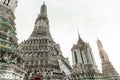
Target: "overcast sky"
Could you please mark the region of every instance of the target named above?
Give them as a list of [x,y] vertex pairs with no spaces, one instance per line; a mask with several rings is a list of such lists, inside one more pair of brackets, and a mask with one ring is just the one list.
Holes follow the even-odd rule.
[[[74,43],[75,45],[78,39],[77,27],[79,30],[79,32],[82,38],[85,42],[89,42],[92,48],[95,58],[96,62],[99,67],[100,70],[101,64],[101,63],[97,46],[96,41],[96,36],[101,40],[106,51],[107,52],[110,59],[110,60],[118,72],[120,73],[120,61],[119,63],[120,57],[119,59],[120,55],[120,30],[119,31],[120,23],[120,0],[47,0],[45,1],[46,3],[48,12],[48,16],[50,23],[50,31],[55,42],[60,44],[61,49],[65,57],[69,57],[70,62],[72,62],[71,53],[71,49]],[[18,5],[15,12],[16,18],[17,38],[18,36],[19,42],[18,40],[19,43],[24,40],[25,40],[29,37],[33,30],[35,21],[40,11],[40,7],[43,3],[43,0],[19,0],[18,3]]]

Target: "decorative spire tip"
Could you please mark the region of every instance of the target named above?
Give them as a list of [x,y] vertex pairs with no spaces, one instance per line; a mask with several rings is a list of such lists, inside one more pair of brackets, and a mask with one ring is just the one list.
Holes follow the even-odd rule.
[[78,35],[80,38],[80,35],[78,27],[77,28]]
[[45,5],[45,0],[43,1],[43,5]]

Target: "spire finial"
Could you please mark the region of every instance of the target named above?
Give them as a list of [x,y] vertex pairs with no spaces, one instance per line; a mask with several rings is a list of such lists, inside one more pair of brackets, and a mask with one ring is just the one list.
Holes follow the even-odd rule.
[[83,43],[85,42],[81,39],[78,27],[77,26],[78,38],[78,43]]
[[101,41],[98,39],[97,40],[97,45],[99,50],[100,58],[101,56],[102,63],[107,61],[108,63],[109,61],[109,59],[107,54],[106,51],[105,51]]
[[43,1],[43,5],[45,5],[45,0]]
[[78,36],[80,39],[80,35],[78,27],[77,28]]
[[41,6],[40,15],[42,17],[47,17],[47,6],[45,5],[45,1],[43,1],[43,5]]

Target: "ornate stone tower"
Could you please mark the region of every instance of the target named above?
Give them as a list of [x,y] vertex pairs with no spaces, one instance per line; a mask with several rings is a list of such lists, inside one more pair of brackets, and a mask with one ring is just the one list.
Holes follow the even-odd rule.
[[72,52],[73,66],[72,76],[73,80],[89,80],[87,79],[92,80],[102,80],[102,76],[98,69],[97,68],[96,62],[95,62],[91,47],[90,47],[89,43],[85,43],[81,38],[79,34],[78,35],[79,38],[77,43],[75,46],[74,44],[71,50]]
[[14,11],[17,4],[17,0],[0,0],[0,80],[22,80],[23,78],[25,73],[24,68],[24,64],[25,64],[23,59],[22,58],[18,53],[19,51],[17,49],[18,46],[17,41],[18,40],[16,36],[16,32],[14,31],[16,31],[15,24],[14,19],[15,21]]
[[101,60],[102,64],[102,66],[103,78],[106,80],[120,80],[120,76],[119,75],[111,63],[105,50],[104,49],[104,48],[100,40],[98,38],[97,43],[98,47]]
[[27,80],[31,79],[35,78],[34,79],[38,77],[45,80],[61,80],[63,79],[65,75],[69,75],[70,73],[71,68],[67,59],[62,56],[62,53],[60,49],[59,44],[56,44],[51,36],[49,29],[49,21],[47,15],[47,8],[44,2],[43,5],[41,7],[40,13],[37,18],[35,22],[34,30],[33,31],[30,37],[19,45],[19,50],[20,50],[23,57],[24,58],[25,58],[27,63],[26,64],[27,72],[24,79]]

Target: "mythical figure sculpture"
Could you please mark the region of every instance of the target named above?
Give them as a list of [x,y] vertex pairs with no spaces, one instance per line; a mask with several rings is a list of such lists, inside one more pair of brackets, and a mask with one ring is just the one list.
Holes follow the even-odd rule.
[[6,54],[3,56],[3,59],[6,63],[8,60],[8,54]]
[[13,58],[12,62],[13,64],[17,64],[17,57]]
[[25,64],[27,63],[23,62],[21,67],[23,68],[21,69],[25,69]]

